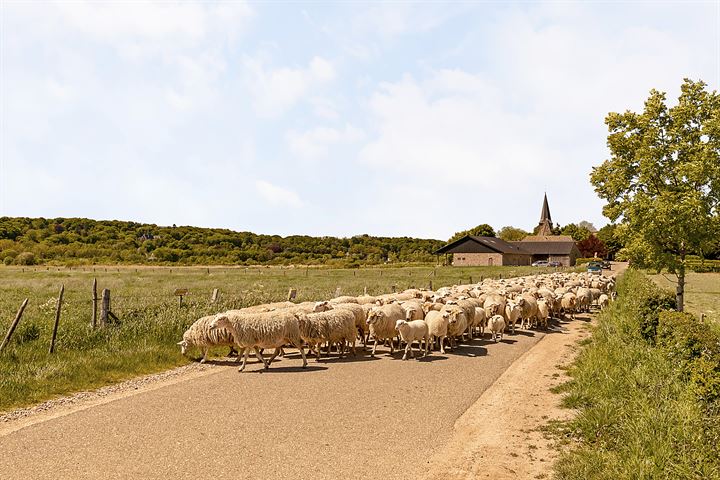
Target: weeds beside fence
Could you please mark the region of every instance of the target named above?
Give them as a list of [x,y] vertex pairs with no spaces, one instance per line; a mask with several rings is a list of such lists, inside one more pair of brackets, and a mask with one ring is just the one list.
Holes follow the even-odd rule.
[[673,305],[673,296],[659,289],[642,273],[629,270],[618,284],[619,299],[602,313],[592,338],[569,371],[571,380],[560,389],[566,393],[564,405],[579,410],[575,418],[560,428],[572,441],[570,450],[562,454],[556,466],[556,476],[561,479],[720,479],[720,455],[717,447],[720,437],[720,336],[714,326],[701,323],[691,315],[668,311]]

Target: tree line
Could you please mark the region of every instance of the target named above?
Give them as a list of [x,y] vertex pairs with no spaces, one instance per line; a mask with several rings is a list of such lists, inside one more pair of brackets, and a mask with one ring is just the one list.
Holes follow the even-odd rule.
[[54,218],[0,217],[0,260],[6,264],[60,264],[64,265],[97,264],[175,264],[187,265],[208,264],[244,265],[267,264],[322,264],[343,267],[389,263],[420,262],[433,262],[437,259],[432,253],[445,243],[439,240],[404,237],[376,237],[368,235],[357,235],[350,238],[264,235],[223,229],[186,226],[162,226],[126,221],[99,221],[82,218]]

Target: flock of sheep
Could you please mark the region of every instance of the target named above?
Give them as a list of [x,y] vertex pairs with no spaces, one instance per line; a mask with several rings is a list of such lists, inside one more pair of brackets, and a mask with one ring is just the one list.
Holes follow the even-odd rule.
[[[341,358],[348,350],[356,355],[356,342],[359,338],[365,351],[371,338],[374,342],[370,356],[375,356],[378,345],[388,344],[392,356],[396,342],[399,350],[405,344],[403,360],[414,356],[413,345],[416,341],[422,357],[437,347],[442,354],[446,349],[458,349],[458,339],[464,341],[466,336],[484,335],[486,329],[496,343],[508,327],[513,334],[517,323],[522,328],[546,328],[550,317],[574,316],[576,312],[588,311],[593,303],[604,309],[614,296],[615,278],[582,273],[552,273],[498,280],[487,279],[480,283],[440,288],[436,291],[411,289],[398,293],[375,296],[344,296],[325,301],[300,303],[280,302],[233,310],[201,318],[190,326],[179,343],[183,355],[191,347],[199,347],[203,353],[201,363],[205,361],[210,347],[223,346],[238,347],[243,359],[240,371],[244,370],[251,349],[267,370],[276,356],[285,354],[283,348],[289,346],[298,349],[306,368],[305,345],[319,360],[323,346],[328,356],[334,347]],[[267,360],[262,354],[264,349],[275,349]]]

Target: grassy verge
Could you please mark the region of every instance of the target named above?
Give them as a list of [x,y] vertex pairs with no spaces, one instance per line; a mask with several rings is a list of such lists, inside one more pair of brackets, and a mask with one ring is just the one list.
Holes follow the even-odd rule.
[[720,478],[720,458],[717,447],[720,436],[718,401],[720,397],[720,339],[714,331],[688,315],[667,312],[662,309],[672,304],[672,296],[660,290],[644,274],[631,270],[624,275],[618,286],[619,300],[601,314],[591,342],[583,350],[570,371],[571,380],[563,386],[565,406],[579,410],[576,417],[559,430],[572,433],[573,446],[562,455],[556,466],[556,477],[562,479],[703,479]]
[[[546,270],[529,267],[472,267],[464,268],[421,266],[350,269],[175,267],[162,268],[134,267],[57,268],[39,267],[0,267],[0,335],[4,336],[24,297],[28,297],[30,302],[9,346],[0,355],[0,411],[36,403],[61,394],[97,387],[143,374],[155,372],[187,363],[176,345],[185,329],[197,318],[229,309],[285,299],[290,287],[297,288],[298,301],[332,298],[338,286],[343,294],[359,295],[367,288],[369,294],[389,293],[394,285],[398,291],[412,286],[425,287],[432,281],[434,288],[489,277],[512,277]],[[98,278],[98,289],[111,289],[112,310],[121,320],[120,325],[94,330],[90,328],[91,312],[91,289],[93,278]],[[61,284],[65,284],[65,294],[55,354],[48,354],[56,299]],[[190,291],[181,308],[173,293],[176,288],[186,288]],[[214,288],[220,288],[220,303],[211,304],[210,300]],[[227,348],[212,352],[226,354]]]

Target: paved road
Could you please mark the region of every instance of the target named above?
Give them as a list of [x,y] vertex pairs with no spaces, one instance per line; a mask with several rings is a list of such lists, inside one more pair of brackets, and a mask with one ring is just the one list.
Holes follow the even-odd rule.
[[301,479],[360,478],[405,479],[425,472],[430,457],[450,440],[455,420],[507,369],[509,365],[543,337],[543,332],[520,332],[498,344],[477,339],[454,354],[436,355],[424,361],[402,361],[384,354],[375,359],[311,361],[309,370],[299,370],[300,358],[293,354],[262,374],[257,363],[248,366],[250,372],[238,373],[233,363],[217,368],[211,374],[140,393],[26,427],[0,437],[0,479],[107,479],[136,478]]

